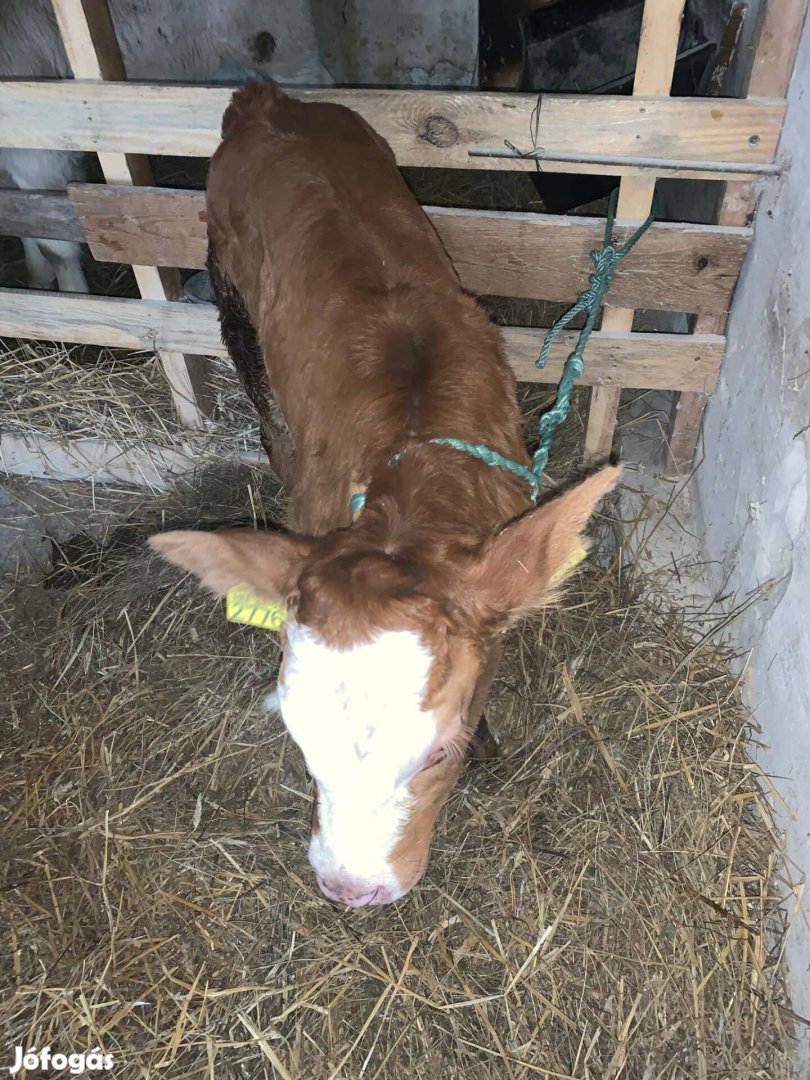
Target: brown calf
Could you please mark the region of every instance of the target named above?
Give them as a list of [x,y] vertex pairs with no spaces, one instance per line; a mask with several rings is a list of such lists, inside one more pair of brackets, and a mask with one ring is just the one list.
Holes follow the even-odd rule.
[[[565,567],[597,502],[618,480],[619,470],[606,468],[560,497],[534,510],[525,480],[430,439],[453,436],[528,465],[512,376],[502,354],[498,333],[474,300],[463,292],[440,242],[397,170],[390,148],[358,115],[340,105],[295,103],[271,85],[238,91],[223,120],[223,142],[212,159],[207,192],[211,269],[226,343],[261,418],[264,444],[289,487],[289,534],[241,530],[166,533],[153,539],[154,547],[220,594],[238,585],[289,607],[276,701],[289,732],[302,749],[318,790],[309,855],[323,893],[331,899],[357,906],[395,901],[417,882],[425,870],[435,818],[458,777],[498,664],[500,635],[515,618],[550,601],[550,581]],[[271,390],[288,425],[291,441],[272,443]],[[349,499],[363,489],[366,504],[353,521]]]

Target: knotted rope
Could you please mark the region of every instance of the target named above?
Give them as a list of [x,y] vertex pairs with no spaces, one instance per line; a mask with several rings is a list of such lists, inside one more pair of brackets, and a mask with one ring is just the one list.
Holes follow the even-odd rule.
[[554,434],[570,413],[571,395],[575,383],[584,370],[584,352],[618,265],[650,227],[656,216],[655,201],[649,215],[620,248],[613,247],[612,239],[618,195],[616,188],[610,196],[606,218],[603,249],[590,252],[595,270],[589,275],[589,288],[582,292],[573,306],[548,330],[535,366],[540,370],[546,366],[551,347],[558,335],[581,313],[587,312],[587,317],[574,350],[566,360],[558,386],[555,404],[539,418],[539,446],[533,457],[532,472],[539,480],[546,468]]

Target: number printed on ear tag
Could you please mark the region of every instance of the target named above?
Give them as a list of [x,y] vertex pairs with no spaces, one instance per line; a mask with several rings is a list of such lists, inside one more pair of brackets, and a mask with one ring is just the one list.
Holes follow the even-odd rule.
[[283,604],[260,599],[241,586],[230,590],[226,597],[226,617],[228,621],[277,632],[287,620],[287,610]]

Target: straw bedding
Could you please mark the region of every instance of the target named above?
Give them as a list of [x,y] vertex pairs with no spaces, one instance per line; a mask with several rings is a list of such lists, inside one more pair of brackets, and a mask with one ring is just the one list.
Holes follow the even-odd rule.
[[[243,470],[170,495],[94,493],[94,511],[106,524],[55,548],[52,573],[3,597],[0,693],[3,703],[0,797],[4,820],[0,896],[2,1028],[8,1043],[84,1050],[99,1045],[116,1059],[113,1076],[183,1078],[516,1078],[763,1078],[787,1076],[790,1031],[780,945],[786,921],[777,837],[747,745],[752,725],[720,651],[697,638],[684,615],[639,592],[616,559],[592,560],[575,578],[562,605],[511,630],[489,713],[502,750],[498,761],[470,768],[441,816],[427,877],[396,906],[348,912],[320,897],[306,860],[310,793],[300,757],[278,721],[258,708],[279,659],[274,635],[225,623],[220,605],[148,554],[142,541],[165,523],[279,520],[279,493],[267,476]],[[67,484],[48,497],[75,507],[87,494]]]
[[83,437],[114,441],[126,448],[154,445],[185,449],[195,453],[232,456],[235,448],[255,449],[258,443],[256,415],[239,387],[230,363],[217,357],[208,359],[211,391],[218,418],[204,432],[192,433],[178,424],[158,358],[153,351],[140,353],[95,347],[9,339],[0,339],[0,416],[5,430],[54,438]]
[[[791,1031],[781,952],[793,902],[766,800],[774,792],[748,757],[752,725],[722,653],[703,634],[706,623],[672,608],[607,550],[576,574],[561,606],[510,630],[489,710],[501,758],[469,769],[440,818],[428,874],[414,891],[394,907],[348,911],[331,905],[318,894],[305,855],[311,797],[300,757],[279,723],[258,708],[279,660],[273,635],[225,623],[220,605],[148,554],[143,539],[163,526],[236,521],[269,526],[281,520],[284,499],[264,471],[213,472],[214,463],[257,445],[255,416],[226,366],[217,365],[218,424],[193,436],[176,425],[155,356],[10,341],[0,351],[1,429],[183,448],[202,466],[198,483],[169,494],[13,483],[12,489],[46,516],[87,515],[87,527],[54,545],[52,570],[44,579],[0,590],[0,956],[0,1028],[9,1044],[113,1053],[117,1077],[397,1080],[404,1077],[476,1080],[646,1080],[786,1077]],[[534,191],[516,174],[483,174],[449,196],[436,169],[410,176],[424,202],[534,210]],[[538,326],[556,316],[560,307],[488,297],[487,306],[497,321]],[[563,479],[581,433],[581,406],[558,436],[550,477]],[[101,269],[97,292],[131,295],[130,272]],[[547,401],[547,390],[523,388],[527,423]]]

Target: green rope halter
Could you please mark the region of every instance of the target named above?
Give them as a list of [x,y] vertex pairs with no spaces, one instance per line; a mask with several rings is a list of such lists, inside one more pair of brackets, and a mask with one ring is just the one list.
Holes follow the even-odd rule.
[[[657,210],[656,199],[649,215],[620,248],[613,247],[612,240],[618,196],[618,188],[611,193],[606,216],[603,248],[590,253],[595,268],[589,276],[589,288],[582,292],[575,303],[547,332],[535,367],[542,370],[546,365],[551,347],[558,334],[579,314],[587,311],[587,317],[574,350],[565,362],[554,405],[539,418],[539,447],[533,456],[531,469],[481,444],[474,444],[450,437],[435,438],[416,444],[412,449],[428,444],[449,446],[497,468],[510,472],[524,479],[530,486],[532,501],[536,501],[542,476],[547,465],[552,442],[557,429],[569,416],[573,386],[584,370],[584,352],[619,263],[629,253],[655,220]],[[365,492],[352,495],[351,508],[353,515],[365,505]],[[388,464],[395,465],[403,455],[403,450],[395,455]]]
[[[521,477],[532,487],[532,501],[536,500],[540,479],[533,470],[500,454],[483,444],[473,444],[451,437],[442,437],[428,440],[422,443],[415,444],[411,449],[430,444],[449,446],[482,461],[489,466],[503,469]],[[403,456],[404,450],[394,455],[389,464],[393,465]]]

